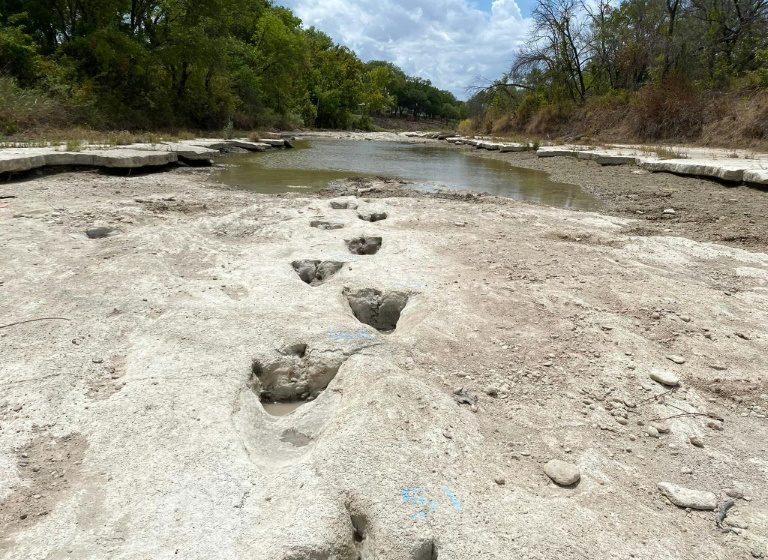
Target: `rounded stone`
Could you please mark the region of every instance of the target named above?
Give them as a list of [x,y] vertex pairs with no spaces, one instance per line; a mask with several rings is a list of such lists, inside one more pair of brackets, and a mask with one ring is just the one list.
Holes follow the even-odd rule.
[[571,486],[575,484],[579,481],[581,476],[579,468],[576,465],[559,460],[552,460],[547,463],[544,470],[546,475],[557,484],[561,486]]
[[650,378],[658,383],[668,387],[678,387],[680,384],[679,378],[673,373],[666,370],[658,369],[653,369],[650,374]]

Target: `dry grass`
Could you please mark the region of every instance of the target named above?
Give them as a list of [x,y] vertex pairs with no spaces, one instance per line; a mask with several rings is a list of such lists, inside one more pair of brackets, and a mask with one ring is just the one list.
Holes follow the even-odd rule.
[[44,126],[65,126],[73,122],[70,112],[62,103],[44,94],[35,90],[20,88],[12,78],[0,76],[0,137],[14,135],[20,131],[32,129]]
[[661,160],[682,159],[688,159],[688,152],[682,149],[668,146],[643,146],[642,151],[643,155],[650,156],[654,156]]
[[262,139],[279,139],[282,137],[279,133],[262,130],[254,130],[247,134],[247,136],[251,141],[256,142]]
[[679,80],[670,79],[661,84],[646,86],[635,94],[631,102],[634,134],[641,140],[694,140],[700,136],[704,125],[704,101],[701,95]]
[[71,145],[79,149],[86,146],[98,146],[113,147],[141,143],[155,144],[197,138],[204,134],[191,131],[149,132],[115,131],[104,131],[78,127],[49,129],[42,126],[35,130],[9,136],[4,142],[0,142],[0,147],[42,147],[54,145],[65,145],[69,150]]
[[705,111],[711,116],[703,129],[700,140],[704,144],[716,146],[727,146],[751,148],[762,150],[768,150],[768,90],[758,89],[723,96],[715,100]]
[[[475,119],[475,132],[517,138],[523,136],[563,142],[584,141],[603,143],[623,143],[664,142],[727,148],[745,148],[757,151],[768,151],[768,88],[754,89],[724,94],[697,92],[680,84],[671,83],[664,86],[648,87],[631,95],[590,99],[586,104],[567,111],[546,106],[534,112],[529,121],[520,125],[512,114],[498,115],[489,124],[481,119]],[[670,148],[662,148],[659,157],[680,157],[686,154],[666,152]]]

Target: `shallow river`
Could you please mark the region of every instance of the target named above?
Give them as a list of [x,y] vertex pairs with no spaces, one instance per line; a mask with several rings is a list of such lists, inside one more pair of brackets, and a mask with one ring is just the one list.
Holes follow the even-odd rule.
[[553,182],[546,173],[511,166],[506,162],[474,156],[469,152],[448,147],[390,142],[311,139],[298,142],[296,149],[253,153],[223,157],[219,162],[228,166],[217,176],[222,183],[263,193],[274,193],[292,191],[317,191],[327,186],[331,181],[358,176],[378,176],[397,177],[414,182],[414,189],[433,190],[438,187],[481,192],[515,199],[571,209],[593,210],[599,207],[598,201],[575,185]]

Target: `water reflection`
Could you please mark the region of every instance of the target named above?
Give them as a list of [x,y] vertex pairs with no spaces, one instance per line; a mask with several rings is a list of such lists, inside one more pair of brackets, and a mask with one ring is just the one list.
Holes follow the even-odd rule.
[[520,200],[573,209],[592,210],[599,207],[598,201],[574,185],[552,182],[546,173],[510,166],[507,162],[473,156],[471,153],[448,147],[387,142],[314,139],[298,143],[297,149],[231,156],[219,161],[228,165],[217,177],[226,184],[264,193],[274,193],[290,191],[316,191],[326,187],[330,181],[356,176],[395,176],[418,183],[415,188],[430,190],[438,186],[486,193]]

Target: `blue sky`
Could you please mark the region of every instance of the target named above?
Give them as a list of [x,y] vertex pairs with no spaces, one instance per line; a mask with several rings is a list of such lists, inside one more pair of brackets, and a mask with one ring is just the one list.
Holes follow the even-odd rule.
[[515,51],[525,38],[529,25],[528,16],[533,0],[498,0],[277,0],[277,3],[292,8],[307,26],[313,25],[332,36],[334,40],[355,50],[363,60],[381,59],[393,62],[409,73],[430,79],[437,87],[450,90],[460,98],[466,98],[468,87],[499,76],[510,66]]

